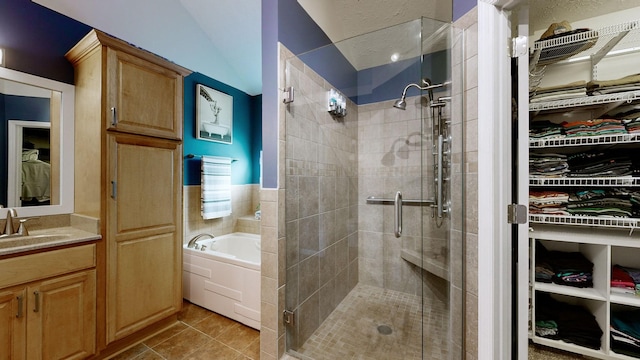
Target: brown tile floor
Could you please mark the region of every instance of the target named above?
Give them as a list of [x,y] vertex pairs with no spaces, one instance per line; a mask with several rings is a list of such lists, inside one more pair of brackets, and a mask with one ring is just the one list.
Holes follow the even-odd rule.
[[258,360],[260,352],[259,331],[188,302],[184,300],[182,312],[179,317],[180,322],[171,328],[143,342],[114,358],[116,360],[154,360],[158,359],[173,360],[191,359],[196,360]]

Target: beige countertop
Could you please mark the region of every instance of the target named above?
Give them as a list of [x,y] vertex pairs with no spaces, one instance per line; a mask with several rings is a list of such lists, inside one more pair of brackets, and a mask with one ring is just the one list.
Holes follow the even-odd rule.
[[0,237],[0,256],[55,247],[65,245],[87,242],[101,239],[101,235],[82,230],[70,226],[36,230],[29,231],[29,236],[19,236],[13,235],[10,237]]

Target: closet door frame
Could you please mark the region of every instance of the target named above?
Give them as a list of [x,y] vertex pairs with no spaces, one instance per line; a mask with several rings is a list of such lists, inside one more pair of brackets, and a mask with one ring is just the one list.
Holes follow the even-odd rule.
[[[504,43],[511,38],[511,9],[526,4],[526,0],[480,0],[478,4],[478,70],[478,116],[478,152],[478,185],[479,189],[478,200],[480,210],[478,214],[478,359],[512,359],[516,353],[519,360],[527,359],[528,321],[528,288],[528,222],[518,225],[510,225],[507,220],[507,206],[514,202],[512,192],[514,181],[512,146],[512,134],[511,75],[508,70],[511,66],[511,53]],[[518,166],[517,181],[517,203],[528,206],[528,166]],[[528,140],[518,145],[518,163],[528,165],[528,157],[524,163],[520,160],[528,156]],[[519,102],[520,109],[526,109],[526,126],[519,127],[519,139],[528,139],[528,134],[522,137],[524,130],[528,130],[528,100]],[[514,255],[512,251],[513,241],[518,241],[519,253]],[[515,277],[518,283],[515,297],[512,288]],[[515,272],[512,263],[518,264]],[[518,320],[512,321],[515,315]],[[524,78],[528,80],[528,72]],[[514,309],[514,299],[517,303]]]

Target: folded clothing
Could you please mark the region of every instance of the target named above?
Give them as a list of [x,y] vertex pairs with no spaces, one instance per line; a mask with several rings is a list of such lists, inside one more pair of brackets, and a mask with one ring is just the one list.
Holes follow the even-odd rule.
[[582,288],[593,287],[593,263],[586,258],[581,252],[574,252],[550,251],[543,246],[541,242],[536,241],[535,272],[536,281],[547,282],[551,282],[562,285]]
[[611,279],[610,283],[612,292],[627,294],[636,294],[640,295],[640,269],[637,269],[629,267],[625,267],[618,265],[614,265],[612,268]]
[[633,74],[621,78],[610,80],[595,80],[587,83],[587,93],[590,95],[597,95],[621,92],[640,90],[640,74]]
[[[561,340],[597,350],[601,348],[601,338],[603,333],[594,316],[585,308],[581,306],[564,303],[556,300],[547,293],[541,292],[536,292],[536,305],[535,309],[536,327],[536,331],[538,331],[538,323],[554,321],[557,325],[557,333],[548,335],[538,335],[544,337]],[[542,333],[546,332],[546,328],[541,327]]]
[[612,310],[611,315],[610,333],[611,335],[611,349],[615,352],[635,357],[640,357],[640,310]]

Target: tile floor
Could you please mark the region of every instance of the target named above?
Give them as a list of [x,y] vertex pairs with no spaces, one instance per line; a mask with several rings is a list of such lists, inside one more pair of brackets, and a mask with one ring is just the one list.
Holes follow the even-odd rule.
[[259,331],[190,303],[184,300],[182,312],[179,317],[180,322],[171,328],[116,356],[114,360],[179,360],[183,359],[202,360],[258,360],[260,352]]
[[[413,360],[422,358],[421,335],[421,299],[417,296],[367,285],[358,284],[313,334],[293,355],[302,359],[326,360],[341,359],[394,359]],[[424,319],[425,337],[425,359],[433,360],[448,359],[447,343],[439,330],[446,328],[448,313],[446,306],[441,300],[425,298],[425,309],[429,309]],[[391,327],[392,333],[387,335],[381,334],[377,329],[381,324]]]

